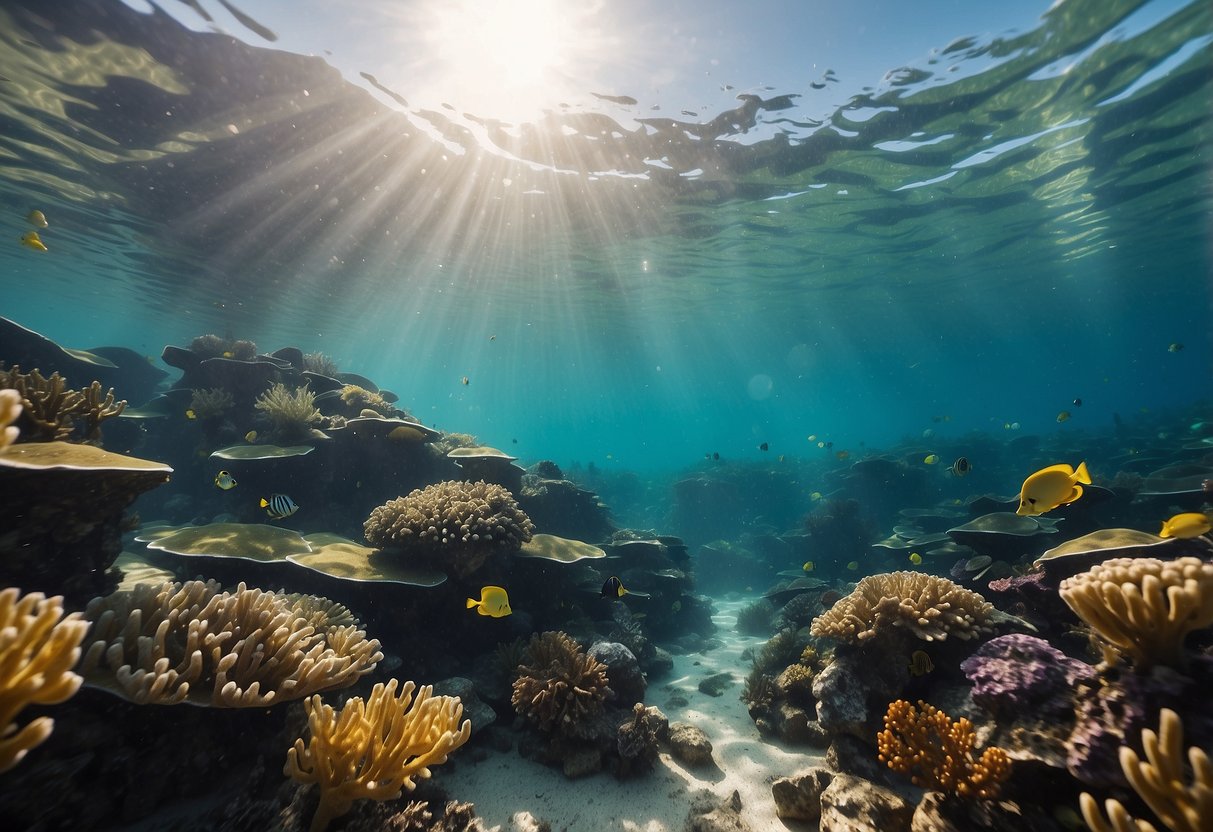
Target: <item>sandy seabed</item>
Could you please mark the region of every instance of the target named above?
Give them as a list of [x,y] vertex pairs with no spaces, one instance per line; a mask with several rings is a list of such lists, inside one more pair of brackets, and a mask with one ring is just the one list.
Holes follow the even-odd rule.
[[[777,741],[761,738],[739,695],[751,663],[740,656],[745,649],[765,640],[736,634],[735,623],[738,610],[755,599],[715,600],[717,637],[724,645],[704,652],[676,656],[672,674],[650,685],[645,704],[657,705],[672,722],[685,721],[704,729],[711,741],[716,765],[691,770],[663,752],[651,773],[621,781],[606,773],[571,781],[559,770],[519,757],[516,751],[493,753],[479,764],[460,766],[440,777],[440,783],[454,799],[472,802],[487,828],[505,832],[519,828],[514,815],[526,811],[537,820],[550,822],[553,832],[679,832],[684,829],[693,798],[704,788],[724,800],[736,789],[742,800],[742,815],[753,831],[788,830],[789,826],[776,818],[770,783],[776,778],[822,762],[822,756],[802,749],[789,749]],[[735,681],[717,698],[698,691],[698,683],[707,676],[724,671],[732,672]],[[668,700],[679,694],[690,704],[670,707]]]

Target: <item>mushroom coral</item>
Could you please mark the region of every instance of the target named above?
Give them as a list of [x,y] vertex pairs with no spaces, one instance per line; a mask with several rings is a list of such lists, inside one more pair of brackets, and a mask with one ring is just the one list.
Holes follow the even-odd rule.
[[1213,625],[1213,565],[1194,557],[1185,557],[1170,561],[1141,557],[1111,559],[1061,582],[1060,596],[1113,652],[1105,651],[1105,660],[1112,660],[1117,652],[1127,655],[1139,672],[1158,664],[1177,668],[1184,664],[1183,644],[1185,636],[1192,631]]
[[415,788],[413,777],[430,778],[429,766],[445,763],[449,754],[464,744],[471,735],[471,721],[461,719],[463,707],[458,697],[432,696],[432,686],[421,687],[413,699],[414,683],[408,680],[396,696],[396,680],[375,685],[367,701],[353,696],[338,712],[315,695],[303,702],[308,716],[309,741],[298,739],[288,751],[284,773],[299,783],[319,785],[320,800],[309,830],[322,832],[334,818],[346,813],[357,799],[392,800]]
[[267,592],[240,584],[234,592],[223,592],[215,581],[167,582],[159,586],[142,585],[90,601],[84,616],[92,622],[88,645],[80,669],[88,683],[140,704],[175,704],[185,701],[218,707],[263,707],[322,691],[347,687],[372,670],[382,658],[377,640],[367,640],[344,607],[322,598]]
[[912,782],[919,787],[961,797],[985,800],[996,798],[1010,773],[1010,761],[1005,751],[997,747],[987,747],[979,757],[974,757],[975,732],[969,720],[962,718],[953,722],[946,713],[920,700],[917,708],[905,699],[891,702],[884,718],[885,729],[877,734],[878,758],[894,771],[911,775]]
[[578,738],[592,731],[590,721],[602,711],[608,689],[607,666],[588,655],[573,639],[563,632],[554,631],[533,636],[527,650],[524,662],[518,669],[518,676],[513,683],[512,703],[516,712],[524,716],[541,730]]
[[[1122,746],[1119,753],[1120,764],[1127,779],[1141,798],[1171,832],[1204,832],[1213,827],[1213,766],[1206,751],[1194,746],[1189,748],[1187,754],[1192,770],[1191,785],[1187,783],[1184,774],[1182,746],[1183,724],[1177,712],[1163,708],[1160,714],[1160,728],[1158,733],[1148,729],[1142,731],[1142,743],[1148,760],[1144,763],[1130,747]],[[1088,792],[1080,796],[1081,813],[1092,832],[1157,832],[1156,827],[1148,822],[1132,818],[1122,804],[1112,798],[1106,801],[1107,821],[1100,811],[1097,801]]]
[[62,597],[47,598],[41,593],[30,593],[19,599],[19,591],[13,587],[0,591],[0,773],[13,768],[27,752],[50,737],[54,723],[51,717],[39,717],[19,729],[14,718],[28,704],[59,704],[75,694],[83,680],[71,670],[80,656],[80,644],[89,626],[75,613],[63,616]]
[[965,589],[944,578],[918,572],[903,571],[869,576],[862,579],[850,595],[839,600],[827,611],[813,620],[810,631],[813,636],[829,636],[848,643],[860,644],[882,633],[898,628],[924,641],[941,641],[950,636],[966,640],[991,631],[1000,617],[993,606],[976,593]]

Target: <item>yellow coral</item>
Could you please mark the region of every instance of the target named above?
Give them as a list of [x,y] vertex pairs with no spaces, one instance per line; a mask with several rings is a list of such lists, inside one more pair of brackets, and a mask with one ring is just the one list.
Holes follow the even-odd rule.
[[309,435],[312,424],[322,419],[322,415],[315,405],[315,395],[306,387],[293,391],[288,390],[282,383],[276,383],[257,397],[254,407],[263,412],[272,424],[275,438],[279,440],[298,439]]
[[1152,558],[1120,558],[1108,560],[1085,572],[1067,579],[1060,584],[1060,596],[1093,631],[1114,650],[1129,656],[1139,672],[1156,664],[1176,667],[1183,664],[1183,641],[1188,632],[1213,625],[1213,565],[1194,557],[1183,557],[1170,562]]
[[319,785],[320,801],[310,827],[311,832],[321,832],[335,818],[347,812],[357,799],[392,800],[415,787],[413,777],[430,778],[429,766],[444,763],[450,753],[464,744],[471,735],[470,720],[462,720],[462,702],[456,697],[432,696],[432,686],[421,687],[413,701],[414,682],[405,682],[398,697],[395,693],[397,681],[393,679],[386,685],[377,683],[366,703],[359,697],[350,698],[338,713],[317,695],[304,702],[308,716],[309,742],[299,738],[288,752],[284,773],[299,783]]
[[851,643],[861,643],[883,632],[898,628],[926,641],[944,640],[949,636],[961,639],[969,639],[992,630],[998,615],[996,609],[978,594],[960,587],[947,579],[923,573],[903,571],[864,577],[850,595],[841,599],[811,623],[811,634],[818,637],[827,636]]
[[41,593],[30,593],[19,599],[19,590],[11,588],[0,591],[0,773],[11,769],[32,749],[47,739],[52,731],[54,722],[50,717],[39,717],[20,729],[15,722],[16,715],[28,704],[59,704],[74,695],[81,683],[81,677],[70,671],[80,656],[80,643],[88,629],[88,623],[75,613],[63,616],[62,597],[47,598]]
[[907,700],[896,700],[890,704],[884,718],[885,729],[877,734],[878,758],[896,772],[911,775],[912,782],[920,787],[962,797],[986,800],[996,798],[1010,772],[1010,761],[1005,752],[997,747],[985,748],[980,757],[974,758],[975,731],[969,720],[962,718],[954,722],[943,712],[920,700],[917,708]]
[[[1171,832],[1205,832],[1213,828],[1213,766],[1206,751],[1194,746],[1187,750],[1192,772],[1191,786],[1186,783],[1182,755],[1183,727],[1179,714],[1169,709],[1163,709],[1160,714],[1160,728],[1158,733],[1148,729],[1142,731],[1142,742],[1148,762],[1143,762],[1131,748],[1121,747],[1119,755],[1122,770],[1136,792]],[[1080,803],[1084,819],[1093,832],[1158,832],[1150,822],[1133,819],[1121,803],[1111,799],[1106,801],[1108,820],[1104,819],[1097,802],[1089,793],[1082,793]]]
[[8,389],[0,389],[0,451],[15,443],[19,435],[19,429],[13,425],[21,413],[23,408],[21,395],[16,390]]

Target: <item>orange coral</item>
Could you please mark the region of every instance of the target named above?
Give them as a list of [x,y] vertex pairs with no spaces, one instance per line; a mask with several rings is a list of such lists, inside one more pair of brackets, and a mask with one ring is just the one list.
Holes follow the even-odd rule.
[[1010,760],[1002,748],[988,747],[975,759],[973,753],[975,734],[971,722],[963,717],[954,723],[946,713],[920,700],[917,708],[905,699],[890,703],[884,719],[885,729],[877,734],[878,758],[894,771],[911,775],[912,782],[920,787],[968,798],[987,800],[997,797],[1010,772]]

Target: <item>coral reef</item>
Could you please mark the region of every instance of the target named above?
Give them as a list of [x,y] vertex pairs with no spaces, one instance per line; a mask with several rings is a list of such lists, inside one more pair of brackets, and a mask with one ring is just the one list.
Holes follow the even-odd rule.
[[543,732],[583,738],[591,729],[591,721],[602,711],[608,690],[607,666],[589,657],[565,632],[549,631],[532,637],[524,663],[518,669],[518,678],[514,681],[511,701],[515,710]]
[[736,629],[739,634],[752,636],[768,636],[774,628],[774,609],[770,602],[761,599],[739,609],[736,620]]
[[[1213,766],[1206,751],[1195,746],[1189,748],[1187,754],[1192,772],[1190,785],[1184,773],[1183,725],[1178,713],[1164,708],[1160,713],[1160,731],[1142,730],[1142,742],[1147,760],[1143,763],[1133,749],[1122,746],[1118,755],[1124,775],[1141,798],[1171,832],[1204,832],[1213,827]],[[1158,832],[1154,824],[1132,818],[1122,804],[1112,798],[1106,801],[1107,820],[1102,813],[1094,797],[1084,792],[1079,799],[1083,817],[1092,832]]]
[[190,346],[190,351],[203,358],[229,358],[244,361],[252,360],[256,356],[257,350],[255,343],[248,340],[235,340],[228,338],[222,338],[213,334],[204,334],[193,339]]
[[[144,584],[91,601],[84,614],[92,623],[80,669],[88,684],[101,687],[138,704],[175,704],[185,701],[218,707],[261,707],[351,685],[373,669],[382,658],[377,640],[368,640],[356,624],[317,627],[308,621],[329,621],[336,608],[325,598],[309,604],[304,596],[289,596],[240,586],[233,592],[223,592],[216,582],[189,581],[152,586]],[[299,609],[308,605],[314,609],[304,615]]]
[[309,437],[312,429],[311,425],[322,419],[322,415],[315,405],[315,395],[306,387],[293,391],[288,390],[282,383],[276,383],[257,398],[254,407],[265,414],[271,424],[274,441],[289,444],[289,442]]
[[0,451],[16,442],[20,433],[19,428],[13,425],[23,410],[22,397],[15,389],[0,389]]
[[1105,649],[1104,660],[1113,663],[1117,654],[1127,656],[1139,672],[1158,664],[1174,667],[1184,666],[1184,639],[1189,632],[1213,625],[1213,565],[1194,557],[1185,557],[1170,561],[1141,557],[1111,559],[1062,582],[1060,596],[1111,650]]
[[234,400],[231,394],[219,388],[193,390],[189,406],[199,420],[208,420],[221,418],[234,406]]
[[335,361],[330,357],[322,353],[305,353],[303,357],[302,370],[332,378],[336,377],[340,371]]
[[960,587],[946,579],[923,573],[903,571],[869,576],[861,580],[854,591],[813,621],[810,633],[816,637],[828,636],[847,643],[858,644],[896,628],[926,642],[949,638],[970,639],[992,630],[998,617],[997,610],[978,594]]
[[779,612],[778,625],[779,629],[790,629],[794,631],[811,625],[813,619],[821,610],[820,595],[810,592],[804,592],[791,598]]
[[471,735],[470,720],[461,721],[463,706],[458,698],[432,695],[432,687],[420,687],[414,700],[414,682],[405,682],[396,696],[397,680],[375,685],[367,701],[355,696],[346,702],[339,712],[324,703],[318,694],[304,701],[308,719],[309,740],[298,739],[288,753],[284,773],[299,783],[319,785],[320,801],[311,824],[310,832],[322,832],[333,819],[349,811],[355,800],[368,799],[383,801],[398,799],[403,790],[414,790],[413,777],[430,778],[429,766],[444,763],[450,753],[464,744]]
[[885,729],[877,734],[878,758],[894,771],[909,775],[916,786],[966,798],[988,800],[998,797],[1003,782],[1010,775],[1010,762],[1003,749],[988,746],[976,759],[973,752],[976,737],[971,723],[965,717],[953,722],[947,714],[920,700],[917,707],[905,700],[896,700],[890,704],[884,718]]
[[18,764],[28,751],[45,741],[54,729],[54,719],[42,715],[19,729],[15,721],[17,714],[29,704],[60,704],[75,694],[83,679],[71,671],[80,656],[80,644],[89,626],[77,613],[64,616],[61,597],[48,598],[37,592],[20,597],[17,588],[0,590],[0,774]]
[[640,770],[651,768],[658,757],[658,747],[663,735],[668,733],[669,726],[666,718],[657,707],[646,707],[641,701],[633,705],[632,718],[619,726],[616,739],[616,746],[620,759],[618,774],[622,779]]
[[972,692],[974,701],[993,711],[1010,716],[1028,709],[1041,716],[1041,709],[1059,715],[1070,707],[1069,695],[1079,681],[1092,682],[1096,676],[1095,668],[1079,660],[1067,656],[1041,639],[1023,634],[1008,634],[988,641],[961,664],[961,668],[974,686]]
[[493,552],[513,552],[532,537],[534,526],[508,491],[500,486],[481,482],[446,481],[412,491],[407,496],[391,500],[373,510],[364,525],[364,534],[369,544],[380,548],[397,548],[462,577],[475,572]]
[[20,434],[24,441],[68,441],[76,434],[77,426],[82,429],[82,441],[97,443],[100,438],[100,425],[105,420],[121,414],[126,408],[126,401],[115,401],[112,388],[103,394],[101,383],[96,381],[81,390],[69,390],[65,379],[57,372],[45,379],[36,368],[28,374],[21,373],[19,367],[14,367],[6,372],[0,372],[0,389],[14,389],[21,396],[22,410],[18,413]]
[[353,384],[347,384],[340,390],[340,399],[345,406],[348,415],[366,415],[362,412],[369,409],[378,415],[387,417],[393,415],[395,411],[391,404],[378,393]]

